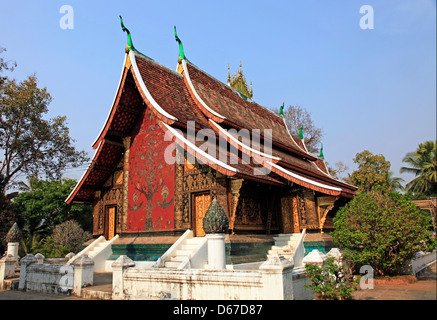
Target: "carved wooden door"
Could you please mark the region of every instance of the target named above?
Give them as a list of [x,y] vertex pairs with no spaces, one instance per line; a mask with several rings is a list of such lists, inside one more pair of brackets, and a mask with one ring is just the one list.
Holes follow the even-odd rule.
[[203,229],[203,219],[211,201],[211,198],[210,193],[203,193],[201,194],[195,194],[193,197],[193,210],[194,230],[195,236],[205,236],[205,233]]
[[114,206],[110,206],[112,207],[107,207],[107,221],[106,236],[106,240],[108,240],[112,239],[115,235],[115,225],[116,211],[116,207]]

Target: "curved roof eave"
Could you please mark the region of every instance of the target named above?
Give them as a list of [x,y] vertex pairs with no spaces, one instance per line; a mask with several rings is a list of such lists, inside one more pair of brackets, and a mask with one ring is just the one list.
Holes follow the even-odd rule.
[[160,125],[164,130],[166,132],[170,132],[171,135],[176,138],[176,143],[180,145],[191,154],[201,161],[207,164],[223,174],[230,176],[237,174],[239,170],[213,157],[199,148],[189,141],[181,134],[174,128],[162,121],[161,120]]
[[68,205],[71,202],[88,176],[89,173],[93,163],[95,163],[96,160],[102,149],[103,143],[104,142],[100,142],[97,149],[94,154],[86,169],[79,180],[78,181],[76,185],[70,193],[68,197],[67,197],[65,201]]
[[119,81],[114,99],[113,100],[112,106],[109,112],[102,128],[98,136],[92,145],[93,149],[96,149],[103,138],[105,132],[109,126],[110,123],[115,113],[115,107],[117,103],[116,103],[120,96],[120,91],[124,82],[124,78],[125,80],[128,68],[127,69],[126,65],[128,54],[126,53],[124,57],[123,66]]
[[209,119],[212,124],[215,131],[220,135],[226,139],[226,141],[243,152],[255,158],[259,162],[266,158],[274,162],[275,163],[282,160],[278,157],[273,156],[252,148],[246,145],[230,134],[223,128],[213,120]]
[[297,184],[318,192],[324,193],[329,195],[338,196],[346,194],[354,194],[354,192],[352,191],[329,185],[316,181],[310,179],[290,171],[278,165],[268,161],[266,163],[270,166],[273,172],[283,177],[284,178]]
[[137,65],[134,51],[130,50],[129,55],[131,62],[131,67],[133,71],[134,80],[140,90],[140,93],[147,105],[152,106],[152,109],[157,117],[161,120],[169,124],[171,124],[178,120],[177,118],[170,114],[161,107],[154,99],[147,88],[142,77]]
[[188,71],[186,59],[183,59],[182,62],[184,79],[187,85],[187,87],[193,98],[196,102],[201,110],[207,117],[212,119],[216,121],[217,122],[221,122],[227,118],[215,111],[206,104],[201,98],[197,92],[192,82]]

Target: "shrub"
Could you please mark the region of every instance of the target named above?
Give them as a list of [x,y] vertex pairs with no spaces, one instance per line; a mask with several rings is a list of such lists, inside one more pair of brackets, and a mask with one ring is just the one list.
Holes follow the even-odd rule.
[[56,226],[53,230],[52,236],[54,244],[59,247],[64,247],[68,248],[69,252],[78,253],[83,243],[92,238],[92,236],[89,232],[85,232],[76,221],[72,220],[61,223]]
[[352,272],[346,268],[341,264],[340,264],[332,258],[327,258],[325,267],[320,267],[316,265],[309,264],[305,265],[306,274],[311,283],[312,284],[304,284],[305,287],[313,290],[317,298],[325,300],[343,300],[350,299],[352,294],[356,289],[356,284],[353,280]]
[[371,191],[360,193],[350,202],[339,210],[334,220],[335,231],[331,233],[333,241],[339,245],[343,252],[343,256],[357,271],[361,265],[370,265],[377,275],[389,275],[396,274],[397,270],[418,251],[431,251],[435,246],[435,241],[431,239],[429,230],[432,225],[431,219],[404,196],[395,192],[390,192],[380,189],[375,189]]

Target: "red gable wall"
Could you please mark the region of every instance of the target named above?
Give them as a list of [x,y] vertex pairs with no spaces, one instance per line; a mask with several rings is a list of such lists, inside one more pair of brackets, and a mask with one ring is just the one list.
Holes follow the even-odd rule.
[[173,142],[164,141],[164,132],[159,126],[156,118],[148,107],[142,119],[137,125],[132,136],[132,140],[129,158],[128,207],[127,222],[127,232],[163,230],[169,230],[174,229],[174,170],[175,166],[167,164],[164,160],[164,150]]

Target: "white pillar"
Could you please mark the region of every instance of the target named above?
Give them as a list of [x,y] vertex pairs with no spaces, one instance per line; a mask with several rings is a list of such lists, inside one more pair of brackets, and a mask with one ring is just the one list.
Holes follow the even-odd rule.
[[225,234],[221,233],[214,234],[207,234],[208,244],[208,268],[214,270],[222,270],[226,269],[226,257],[225,238]]
[[323,267],[326,261],[326,255],[316,249],[313,249],[308,255],[304,257],[302,261],[304,265],[309,264],[318,265],[316,266]]
[[112,264],[113,275],[112,286],[113,286],[112,293],[112,300],[122,300],[125,298],[124,289],[123,276],[124,272],[127,268],[135,266],[135,264],[130,258],[125,255],[121,255]]
[[292,278],[292,273],[294,266],[292,259],[291,261],[278,254],[273,254],[260,266],[259,270],[262,274],[263,294],[263,299],[268,300],[289,300],[294,298]]
[[73,293],[79,297],[81,293],[81,288],[84,287],[93,285],[94,261],[86,255],[82,255],[77,259],[73,262],[74,268],[74,272]]
[[18,259],[18,256],[19,242],[9,242],[7,246],[7,252],[6,256],[8,256],[10,255],[15,258]]
[[37,260],[34,256],[33,254],[28,254],[20,260],[21,267],[20,268],[19,291],[20,290],[26,290],[27,270],[28,267],[32,264],[37,262]]

